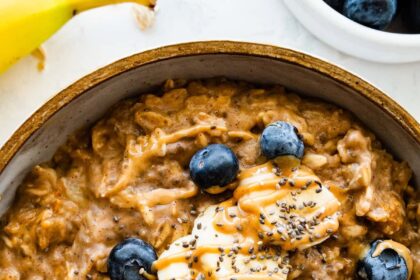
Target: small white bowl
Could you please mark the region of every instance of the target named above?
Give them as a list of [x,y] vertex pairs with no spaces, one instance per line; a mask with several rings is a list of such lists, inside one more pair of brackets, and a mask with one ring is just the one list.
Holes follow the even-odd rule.
[[390,63],[400,63],[420,61],[420,34],[402,34],[380,31],[366,27],[347,18],[327,5],[323,0],[284,0],[285,4],[298,20],[311,32],[322,41],[339,50],[348,54],[372,61]]

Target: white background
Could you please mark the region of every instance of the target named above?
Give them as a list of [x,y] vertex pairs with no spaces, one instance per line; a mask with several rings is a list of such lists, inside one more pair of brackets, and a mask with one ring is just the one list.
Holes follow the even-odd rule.
[[159,0],[155,22],[152,27],[144,31],[140,30],[133,16],[132,4],[125,4],[101,8],[78,15],[69,22],[44,45],[47,56],[46,69],[40,73],[37,69],[37,61],[32,57],[25,58],[0,77],[0,146],[4,143],[10,136],[36,109],[61,90],[87,74],[114,61],[141,51],[169,44],[191,41],[221,39],[257,42],[283,46],[303,51],[332,62],[360,76],[383,90],[410,112],[420,122],[420,62],[407,64],[382,64],[365,61],[345,55],[324,44],[311,35],[294,19],[281,0]]

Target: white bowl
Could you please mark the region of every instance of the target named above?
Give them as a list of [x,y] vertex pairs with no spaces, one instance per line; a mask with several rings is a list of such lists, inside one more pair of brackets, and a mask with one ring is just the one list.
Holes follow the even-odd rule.
[[402,34],[380,31],[366,27],[351,20],[342,15],[330,7],[322,0],[284,0],[285,4],[298,20],[311,32],[322,41],[339,50],[348,54],[372,61],[390,63],[399,63],[420,61],[420,34]]

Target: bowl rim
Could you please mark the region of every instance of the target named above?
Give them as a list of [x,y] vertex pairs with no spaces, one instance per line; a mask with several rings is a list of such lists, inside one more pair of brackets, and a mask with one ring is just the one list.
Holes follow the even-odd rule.
[[174,58],[202,55],[218,55],[222,54],[231,55],[253,56],[281,61],[303,67],[328,77],[343,85],[351,88],[363,97],[372,102],[393,119],[420,145],[420,124],[403,108],[383,92],[361,78],[337,66],[308,54],[299,51],[272,45],[234,41],[197,41],[160,47],[135,54],[119,60],[103,67],[83,77],[55,95],[31,115],[12,135],[0,149],[0,176],[9,163],[20,149],[29,139],[35,133],[54,115],[77,98],[100,84],[123,73],[142,66]]
[[420,34],[411,34],[387,32],[367,27],[354,21],[339,13],[322,0],[304,0],[300,1],[290,0],[285,0],[286,6],[288,1],[295,1],[295,4],[303,6],[309,10],[312,10],[314,14],[317,14],[324,18],[328,21],[333,23],[337,26],[340,26],[340,29],[345,30],[353,36],[361,38],[366,41],[375,42],[378,44],[383,44],[401,47],[420,47]]

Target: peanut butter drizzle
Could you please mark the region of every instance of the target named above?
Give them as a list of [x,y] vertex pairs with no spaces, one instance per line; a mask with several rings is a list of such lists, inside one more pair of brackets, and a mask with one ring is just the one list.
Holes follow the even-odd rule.
[[229,137],[237,138],[241,138],[245,140],[256,139],[254,140],[258,139],[259,136],[256,134],[246,131],[229,131],[228,134]]
[[[196,257],[200,257],[205,254],[210,253],[221,253],[218,246],[214,245],[212,246],[206,245],[208,246],[201,246],[192,251],[188,248],[187,248],[183,251],[167,257],[162,259],[158,259],[158,260],[154,262],[153,267],[155,270],[159,270],[164,268],[173,263],[180,262],[185,262],[190,259]],[[227,252],[229,251],[225,248],[223,252]]]
[[149,165],[150,158],[156,156],[164,156],[166,153],[166,145],[172,143],[176,142],[183,138],[194,137],[201,133],[213,131],[219,133],[227,131],[228,130],[224,127],[209,125],[198,125],[175,132],[171,134],[167,135],[160,129],[156,129],[150,136],[139,137],[137,140],[133,138],[129,139],[126,152],[125,152],[127,160],[123,166],[123,173],[116,184],[102,194],[102,197],[108,197],[116,194],[126,188],[133,179],[135,177],[142,173]]
[[[214,273],[215,268],[208,265],[200,261],[202,256],[206,254],[222,254],[226,257],[227,254],[231,252],[231,248],[222,248],[215,245],[211,246],[207,245],[205,246],[201,246],[191,251],[187,249],[186,250],[158,260],[153,264],[153,269],[158,271],[167,267],[172,264],[177,263],[186,263],[191,260],[197,259],[198,261],[195,262],[193,261],[190,262],[190,275],[196,276],[200,274],[206,275],[206,279],[218,279],[216,280],[225,279],[247,279],[251,280],[262,279],[267,279],[267,274],[263,272],[262,273],[258,272],[255,274],[249,275],[248,271],[245,273],[241,273],[237,272],[230,275],[226,277],[217,277]],[[240,246],[241,248],[236,254],[240,253],[241,254],[249,255],[249,246]],[[284,275],[281,277],[277,277],[274,273],[269,279],[286,279]]]
[[[319,179],[308,169],[299,166],[299,162],[291,157],[284,157],[275,162],[270,162],[242,171],[238,177],[240,182],[231,199],[218,205],[210,223],[213,229],[220,233],[238,237],[239,252],[249,255],[249,249],[254,250],[258,248],[258,244],[272,244],[279,245],[284,250],[303,249],[322,242],[338,229],[338,209],[340,204],[333,194],[320,183]],[[300,236],[290,236],[286,230],[287,223],[278,217],[278,210],[273,217],[268,208],[278,207],[291,201],[301,196],[306,197],[320,197],[321,201],[317,204],[308,202],[308,206],[301,209],[286,210],[290,224],[292,215],[302,219],[307,219],[311,229]],[[204,246],[198,246],[191,251],[187,249],[184,252],[158,259],[153,266],[159,271],[176,262],[187,262],[186,256],[191,253],[193,257],[199,257],[207,253],[221,253],[220,247]],[[197,266],[193,264],[194,270],[200,272],[209,272]],[[250,278],[237,278],[240,279],[261,279],[249,276],[245,276]]]
[[[124,197],[136,195],[132,193],[128,194],[122,193],[134,178],[138,176],[149,166],[149,160],[153,157],[160,157],[166,155],[166,145],[177,142],[184,138],[192,138],[197,136],[198,134],[207,133],[213,136],[221,136],[221,134],[227,132],[227,128],[222,126],[217,126],[204,124],[200,124],[189,128],[177,131],[171,134],[167,135],[160,129],[156,129],[150,136],[136,138],[132,137],[127,140],[128,143],[125,155],[126,160],[122,167],[123,171],[117,183],[111,188],[102,188],[101,197],[110,197],[114,196],[113,201],[120,199],[127,201]],[[199,189],[194,184],[180,189],[156,189],[148,193],[141,193],[135,200],[137,205],[129,205],[132,207],[136,207],[140,208],[145,206],[150,207],[157,205],[168,203],[175,200],[189,198],[195,196]],[[244,131],[233,131],[228,133],[228,137],[238,137],[247,138],[254,137],[253,133],[248,133]],[[101,183],[105,186],[105,181]]]
[[413,261],[410,254],[410,250],[408,248],[401,244],[392,240],[384,240],[377,245],[373,253],[372,252],[372,257],[376,257],[380,255],[383,251],[387,249],[391,249],[395,251],[404,259],[407,266],[408,272],[408,278],[406,279],[410,279],[411,277],[412,272],[413,268]]
[[144,271],[141,275],[147,279],[150,280],[157,280],[157,277],[155,275],[151,274],[146,271]]
[[194,196],[198,193],[198,189],[193,185],[191,185],[184,188],[172,189],[158,188],[142,194],[142,201],[137,201],[141,205],[145,205],[151,207],[157,205],[168,204],[178,199],[184,199],[189,198]]

